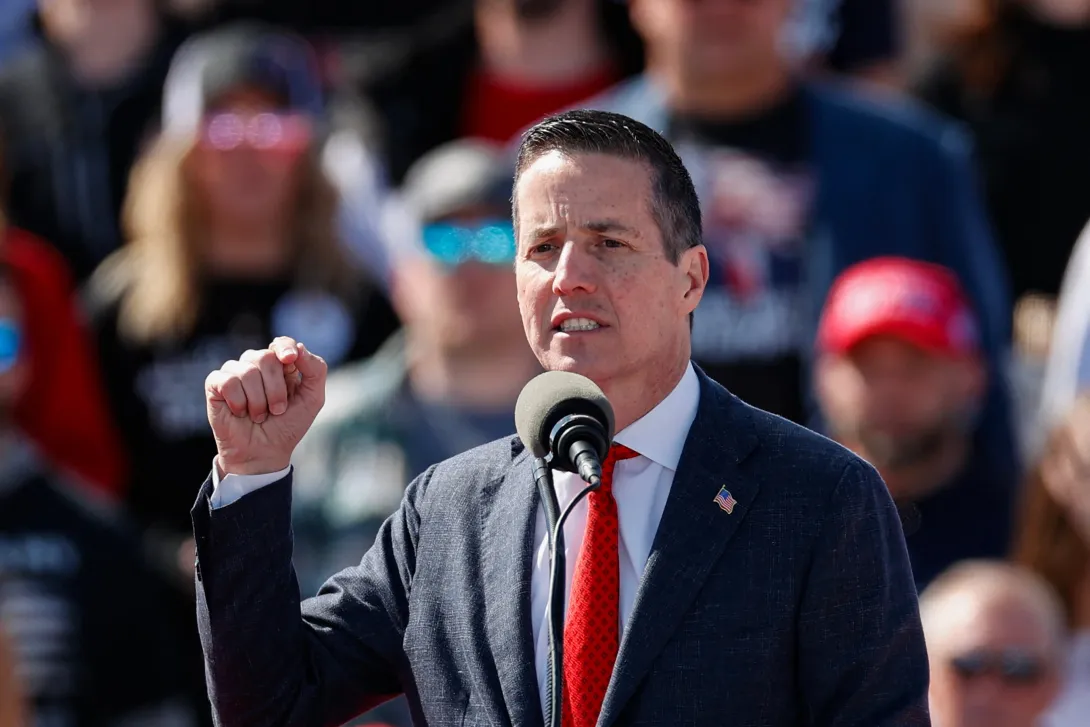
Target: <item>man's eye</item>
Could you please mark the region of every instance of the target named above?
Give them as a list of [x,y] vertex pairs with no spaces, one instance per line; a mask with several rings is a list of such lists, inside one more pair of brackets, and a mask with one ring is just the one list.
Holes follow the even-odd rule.
[[607,247],[614,248],[624,247],[626,244],[618,240],[612,239],[603,239],[602,244]]
[[551,252],[557,247],[552,243],[545,242],[547,243],[540,243],[531,247],[531,253],[537,254]]

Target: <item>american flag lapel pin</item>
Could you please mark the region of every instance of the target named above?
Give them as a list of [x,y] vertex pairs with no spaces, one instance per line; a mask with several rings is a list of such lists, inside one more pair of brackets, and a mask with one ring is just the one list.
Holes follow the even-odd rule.
[[714,502],[723,510],[727,513],[731,514],[737,502],[724,485],[715,497]]

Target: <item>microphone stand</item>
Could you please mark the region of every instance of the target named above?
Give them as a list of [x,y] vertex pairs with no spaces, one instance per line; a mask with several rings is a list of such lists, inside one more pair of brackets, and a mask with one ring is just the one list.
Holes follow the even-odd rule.
[[566,569],[563,526],[573,509],[586,495],[601,485],[600,478],[592,475],[592,482],[575,497],[561,515],[550,468],[545,458],[535,458],[533,470],[535,481],[544,507],[550,541],[550,570],[548,612],[548,631],[549,653],[546,689],[548,696],[545,727],[561,727],[562,720],[563,668],[563,641],[565,606]]
[[534,462],[534,476],[545,511],[550,543],[550,569],[548,611],[548,631],[549,653],[546,687],[548,694],[545,727],[561,727],[562,713],[562,657],[565,586],[565,555],[558,502],[550,469],[544,458],[536,458]]

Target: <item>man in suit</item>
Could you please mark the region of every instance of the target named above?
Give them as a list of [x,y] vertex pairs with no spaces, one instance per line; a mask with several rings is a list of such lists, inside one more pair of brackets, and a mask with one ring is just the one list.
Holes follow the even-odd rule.
[[[883,727],[927,725],[928,668],[911,571],[896,510],[876,470],[841,447],[790,422],[747,406],[690,364],[690,319],[709,277],[698,202],[690,176],[668,143],[649,128],[624,116],[600,111],[572,111],[544,120],[524,136],[514,178],[517,295],[528,341],[545,369],[581,372],[601,386],[615,409],[618,435],[604,466],[604,485],[580,504],[565,526],[569,591],[564,638],[564,727],[690,725]],[[527,450],[515,437],[498,440],[433,466],[416,479],[360,564],[331,578],[315,597],[300,603],[291,563],[291,453],[322,405],[326,367],[301,343],[280,337],[263,351],[249,351],[209,376],[205,391],[220,453],[194,507],[199,610],[211,698],[221,726],[336,725],[395,693],[404,692],[419,725],[543,725],[548,577],[547,537]],[[554,481],[563,507],[582,486],[573,475],[556,472]]]

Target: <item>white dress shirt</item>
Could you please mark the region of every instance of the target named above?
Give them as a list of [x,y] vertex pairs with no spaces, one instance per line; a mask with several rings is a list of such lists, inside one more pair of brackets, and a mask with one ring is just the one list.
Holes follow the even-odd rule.
[[[636,451],[641,456],[616,462],[613,480],[613,490],[617,505],[619,532],[619,595],[620,629],[622,634],[632,610],[636,595],[669,494],[688,433],[697,411],[699,399],[699,382],[691,363],[675,389],[647,414],[615,435],[614,441]],[[536,526],[533,570],[531,584],[531,609],[535,651],[535,663],[543,711],[547,706],[548,618],[550,555],[544,511],[539,509]],[[575,506],[564,525],[566,606],[586,527],[588,501],[586,497]],[[553,471],[554,484],[561,512],[586,485],[576,474]]]
[[[619,606],[622,634],[633,607],[636,595],[667,500],[689,430],[696,416],[699,400],[699,382],[691,363],[672,392],[647,414],[615,435],[614,440],[637,452],[640,456],[618,462],[614,471],[613,488],[618,510],[620,583]],[[549,699],[546,692],[548,653],[547,614],[550,564],[546,522],[543,510],[539,509],[536,525],[531,586],[531,608],[536,670],[543,711]],[[213,466],[212,509],[228,506],[250,492],[279,480],[290,472],[290,467],[276,473],[245,476],[227,474],[221,481]],[[565,523],[566,605],[585,530],[588,504],[585,497],[574,509]],[[554,483],[561,512],[586,485],[576,474],[553,471]]]

